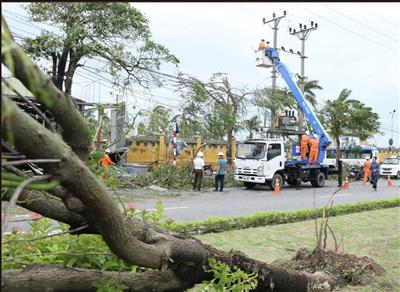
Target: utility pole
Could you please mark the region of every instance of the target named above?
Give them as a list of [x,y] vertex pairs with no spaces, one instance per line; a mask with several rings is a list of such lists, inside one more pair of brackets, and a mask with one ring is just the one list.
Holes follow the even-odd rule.
[[[277,35],[278,27],[279,23],[282,18],[286,17],[286,11],[283,11],[283,15],[278,17],[277,18],[275,13],[272,14],[273,19],[266,21],[264,17],[263,20],[263,24],[267,24],[273,29],[274,33],[273,44],[273,48],[277,49]],[[273,94],[276,88],[276,84],[277,72],[275,64],[273,65],[272,74],[272,90]],[[275,122],[274,124],[275,118],[275,113],[271,113],[271,128],[275,128]],[[266,127],[266,123],[267,117],[265,114],[264,119],[264,127]]]
[[[305,59],[307,58],[305,55],[305,41],[308,37],[311,32],[312,31],[317,29],[318,28],[318,24],[312,21],[311,22],[311,27],[307,28],[307,26],[300,23],[299,24],[299,29],[301,30],[296,31],[296,29],[289,28],[289,33],[292,35],[296,35],[301,41],[301,56],[300,54],[301,62],[300,87],[302,93],[304,94],[304,86],[305,80],[306,78],[304,74],[305,66]],[[299,131],[303,131],[303,124],[304,116],[301,110],[298,105],[297,109],[299,118],[298,123]]]

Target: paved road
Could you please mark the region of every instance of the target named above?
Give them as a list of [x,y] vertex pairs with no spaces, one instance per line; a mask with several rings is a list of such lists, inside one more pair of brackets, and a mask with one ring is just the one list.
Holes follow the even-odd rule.
[[[203,220],[212,217],[229,217],[245,215],[250,215],[258,211],[279,211],[312,208],[315,194],[315,203],[318,208],[325,205],[329,197],[336,189],[337,182],[333,181],[327,181],[326,186],[322,188],[314,188],[307,184],[303,186],[301,190],[297,190],[295,187],[283,186],[281,194],[277,195],[272,192],[269,187],[258,187],[252,190],[247,190],[244,188],[230,188],[226,189],[222,192],[215,192],[211,189],[204,191],[197,192],[193,191],[189,192],[161,192],[143,189],[137,190],[132,190],[120,192],[123,196],[124,202],[134,202],[137,209],[144,209],[153,210],[158,198],[163,202],[165,209],[165,215],[177,221]],[[364,187],[362,182],[350,182],[350,190],[341,190],[335,196],[334,205],[346,203],[353,203],[361,201],[368,201],[399,197],[400,195],[400,180],[392,180],[393,186],[389,188],[386,184],[386,180],[380,180],[378,186],[378,191],[374,191],[370,185]],[[10,231],[12,227],[16,227],[26,230],[30,229],[28,223],[19,221],[10,223],[6,231]],[[29,219],[29,214],[24,217],[15,217],[11,220],[22,220]]]
[[[279,211],[312,208],[315,194],[315,203],[318,208],[325,205],[330,196],[336,189],[337,182],[332,181],[327,181],[326,187],[320,188],[314,188],[307,184],[300,190],[290,186],[284,186],[281,191],[281,195],[276,195],[267,187],[259,187],[252,190],[247,190],[244,188],[233,188],[224,190],[224,192],[215,192],[211,190],[198,192],[190,192],[184,195],[178,197],[166,198],[161,199],[165,208],[165,215],[177,221],[203,220],[212,217],[228,217],[253,214],[258,211]],[[386,180],[379,180],[378,191],[374,191],[369,185],[364,187],[362,182],[351,182],[349,190],[341,190],[335,196],[334,205],[346,203],[353,203],[361,201],[368,201],[399,197],[399,188],[400,180],[393,180],[393,187],[386,186]],[[157,199],[152,199],[136,199],[135,202],[138,209],[153,209]]]

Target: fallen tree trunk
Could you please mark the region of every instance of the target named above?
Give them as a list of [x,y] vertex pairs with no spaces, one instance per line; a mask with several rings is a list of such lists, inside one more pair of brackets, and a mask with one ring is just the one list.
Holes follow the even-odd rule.
[[117,281],[129,287],[128,291],[148,292],[157,291],[182,291],[190,286],[179,278],[171,270],[161,271],[151,271],[132,273],[134,272],[115,272],[72,268],[53,266],[30,266],[24,269],[6,270],[2,270],[2,292],[32,292],[55,291],[93,292],[98,289],[93,285],[100,280],[110,280]]

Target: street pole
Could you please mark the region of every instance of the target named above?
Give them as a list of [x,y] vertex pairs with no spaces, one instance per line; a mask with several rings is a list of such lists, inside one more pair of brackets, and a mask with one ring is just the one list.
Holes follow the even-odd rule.
[[388,114],[391,114],[391,137],[389,141],[390,148],[392,148],[393,143],[394,145],[393,134],[393,122],[394,114],[396,111],[396,109],[395,109]]
[[[318,28],[318,24],[311,21],[311,27],[307,28],[307,26],[300,23],[299,26],[300,30],[296,32],[296,29],[289,28],[289,33],[292,35],[296,35],[301,41],[301,66],[300,87],[301,91],[304,96],[304,89],[305,79],[306,79],[304,71],[305,71],[305,59],[307,58],[305,55],[305,41],[308,37],[311,32],[312,31],[317,29]],[[299,106],[297,106],[298,116],[298,125],[299,131],[303,131],[304,117],[304,116]]]
[[[273,48],[277,49],[277,35],[278,27],[279,23],[282,18],[286,17],[286,11],[283,11],[283,15],[278,17],[277,18],[275,13],[272,14],[273,18],[267,21],[263,17],[263,24],[267,24],[272,28],[274,32],[273,43]],[[277,72],[275,64],[273,65],[272,74],[272,92],[274,93],[276,88],[276,84]],[[271,113],[271,128],[275,128],[275,122],[274,124],[275,118],[275,113]],[[264,127],[266,127],[267,117],[265,113],[264,120]]]

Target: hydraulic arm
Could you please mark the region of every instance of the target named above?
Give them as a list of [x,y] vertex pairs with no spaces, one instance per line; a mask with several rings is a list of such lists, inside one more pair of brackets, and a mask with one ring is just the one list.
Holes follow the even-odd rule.
[[318,158],[317,162],[320,163],[324,160],[325,154],[327,148],[332,141],[313,111],[309,102],[304,97],[296,83],[291,76],[291,72],[289,70],[280,60],[278,51],[274,48],[268,48],[266,51],[266,55],[270,58],[277,68],[278,71],[287,84],[296,100],[298,105],[310,123],[312,127],[314,132],[319,136],[319,147]]

